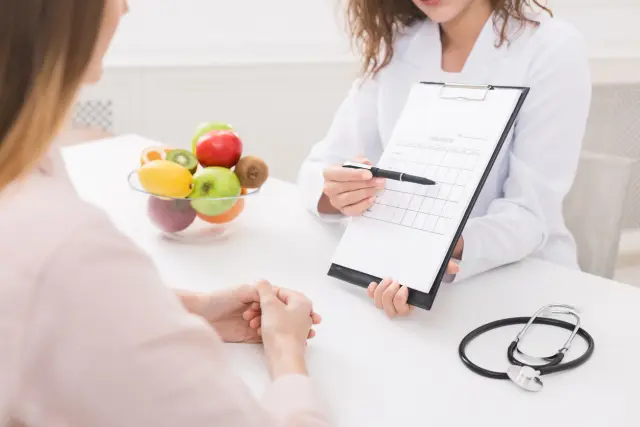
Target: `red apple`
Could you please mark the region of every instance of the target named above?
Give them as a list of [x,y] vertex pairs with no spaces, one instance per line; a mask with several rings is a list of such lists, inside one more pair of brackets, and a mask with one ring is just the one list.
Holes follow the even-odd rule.
[[242,155],[243,147],[242,142],[236,133],[230,130],[213,130],[206,133],[199,138],[196,144],[195,154],[200,164],[204,167],[224,167],[230,169],[236,165]]

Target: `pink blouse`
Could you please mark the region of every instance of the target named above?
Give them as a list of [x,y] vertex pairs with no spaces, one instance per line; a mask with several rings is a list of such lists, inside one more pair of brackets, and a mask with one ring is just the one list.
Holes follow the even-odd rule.
[[111,224],[105,214],[80,200],[66,174],[60,155],[56,152],[44,166],[22,182],[13,184],[0,194],[0,426],[61,427],[171,427],[328,426],[324,410],[309,378],[297,375],[282,377],[271,384],[261,402],[257,399],[232,371],[221,340],[204,320],[187,312],[173,292],[163,285],[151,261]]

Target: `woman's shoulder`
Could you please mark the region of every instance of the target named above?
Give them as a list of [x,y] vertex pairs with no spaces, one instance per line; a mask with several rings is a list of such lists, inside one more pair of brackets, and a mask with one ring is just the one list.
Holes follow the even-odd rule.
[[520,83],[532,85],[537,81],[543,79],[553,85],[562,83],[556,78],[560,75],[570,78],[573,74],[577,78],[589,73],[589,56],[587,43],[585,38],[575,26],[566,20],[540,13],[542,14],[530,15],[527,17],[538,24],[523,23],[510,20],[507,41],[500,49],[504,51],[507,59],[513,66],[513,70],[522,70],[517,73],[522,80]]
[[541,14],[531,18],[538,22],[537,26],[527,25],[528,33],[525,37],[530,45],[533,51],[539,54],[551,54],[555,53],[574,52],[578,51],[580,54],[587,55],[587,43],[583,34],[571,23],[561,18],[549,16],[545,14]]
[[109,233],[110,221],[102,211],[80,199],[71,184],[63,178],[46,176],[36,173],[23,182],[12,185],[0,200],[0,233],[3,237],[0,243],[0,253],[13,259],[12,265],[30,276],[37,276],[52,256],[68,249],[66,244],[72,236],[90,230],[102,233]]

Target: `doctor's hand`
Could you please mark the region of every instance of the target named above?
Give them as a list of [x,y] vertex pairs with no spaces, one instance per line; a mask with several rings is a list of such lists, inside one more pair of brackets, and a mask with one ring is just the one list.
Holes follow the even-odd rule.
[[[368,296],[373,299],[377,308],[383,309],[386,315],[390,318],[398,316],[405,316],[413,312],[414,306],[407,304],[409,291],[406,286],[402,286],[396,281],[390,278],[388,278],[379,283],[372,282],[367,289]],[[449,274],[457,274],[459,270],[458,266],[454,261],[449,261],[446,272]]]
[[[345,168],[340,165],[327,167],[324,171],[324,192],[318,204],[318,209],[320,213],[329,214],[341,213],[347,216],[358,216],[362,214],[374,204],[377,191],[384,189],[384,179],[378,178],[373,178],[371,172],[367,170],[362,170]],[[361,158],[355,160],[360,163],[372,164],[366,159]]]

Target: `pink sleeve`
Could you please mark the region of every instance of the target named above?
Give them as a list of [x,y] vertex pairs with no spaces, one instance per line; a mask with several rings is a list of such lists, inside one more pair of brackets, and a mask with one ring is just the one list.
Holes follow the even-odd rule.
[[163,285],[151,261],[110,224],[105,221],[79,231],[67,241],[46,269],[31,322],[25,369],[28,388],[37,406],[46,407],[48,412],[64,418],[68,425],[99,427],[185,426],[194,427],[306,426],[323,427],[329,425],[309,378],[301,376],[283,377],[269,387],[263,401],[259,402],[231,370],[222,342],[205,321],[188,313],[173,293]]

